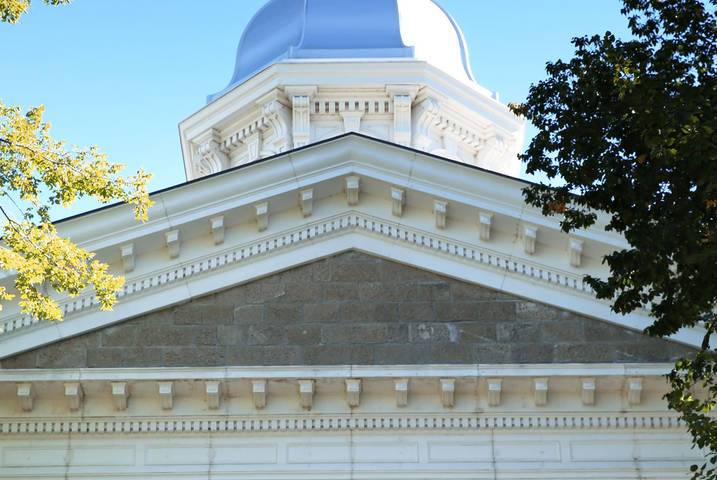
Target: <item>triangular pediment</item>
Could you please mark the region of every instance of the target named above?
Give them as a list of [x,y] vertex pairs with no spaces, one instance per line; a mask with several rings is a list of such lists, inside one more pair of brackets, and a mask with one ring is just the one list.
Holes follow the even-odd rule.
[[[125,205],[102,209],[58,223],[59,231],[94,252],[127,281],[113,312],[99,312],[91,293],[74,299],[59,299],[67,316],[62,324],[38,323],[8,307],[0,318],[0,359],[171,307],[353,249],[446,277],[607,322],[639,332],[652,322],[643,311],[622,317],[611,312],[609,303],[597,300],[583,278],[586,274],[597,276],[605,274],[602,255],[625,245],[620,237],[604,232],[601,218],[595,228],[569,236],[560,231],[557,219],[547,218],[524,204],[521,191],[526,182],[362,136],[350,134],[152,194],[155,204],[145,225],[134,222],[130,210]],[[674,339],[685,344],[698,345],[703,335],[697,330],[681,331]],[[11,277],[5,277],[3,285],[11,286]]]
[[2,368],[64,368],[291,365],[354,365],[581,363],[640,363],[667,362],[687,353],[690,349],[668,341],[654,339],[604,322],[515,296],[352,250],[187,302],[3,360]]

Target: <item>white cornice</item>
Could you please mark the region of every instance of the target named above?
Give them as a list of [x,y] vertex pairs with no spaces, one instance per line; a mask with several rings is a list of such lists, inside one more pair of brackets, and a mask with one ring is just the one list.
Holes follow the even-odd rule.
[[[371,89],[385,90],[387,86],[400,85],[413,91],[412,100],[420,88],[423,93],[438,98],[453,111],[460,112],[459,117],[472,119],[467,124],[476,122],[487,125],[513,142],[522,142],[524,126],[524,121],[513,115],[508,108],[493,97],[491,92],[471,82],[461,82],[429,64],[418,61],[382,61],[356,59],[349,61],[279,62],[269,67],[204,107],[180,123],[179,127],[185,170],[189,178],[195,178],[207,172],[197,170],[197,149],[209,131],[223,131],[230,125],[236,125],[239,119],[251,115],[256,116],[256,103],[269,92],[292,91],[309,86],[315,91],[333,91],[339,94],[340,101],[356,99],[355,94]],[[518,162],[513,157],[511,163]]]
[[[127,206],[122,205],[96,211],[59,223],[58,228],[61,234],[72,238],[81,245],[93,251],[123,243],[212,215],[260,201],[266,198],[299,188],[306,187],[353,171],[381,180],[398,184],[428,194],[445,196],[450,200],[515,218],[519,218],[559,232],[558,219],[544,217],[539,210],[525,206],[521,191],[526,182],[357,135],[350,134],[281,155],[155,193],[152,197],[156,203],[150,211],[150,220],[143,224],[136,222]],[[584,232],[578,232],[577,237],[598,241],[614,248],[626,248],[627,244],[621,236],[602,230],[608,218],[602,215],[594,227]],[[236,187],[240,177],[242,188],[240,192]],[[98,237],[97,231],[107,233]]]
[[[385,229],[382,222],[367,220],[350,213],[342,220],[338,219],[325,225],[335,225],[335,231],[320,229],[314,226],[261,241],[238,249],[239,256],[220,254],[211,259],[200,260],[195,266],[187,266],[161,273],[155,278],[129,283],[126,288],[131,294],[136,287],[142,290],[122,299],[112,312],[100,312],[93,308],[91,299],[80,299],[73,303],[79,310],[64,322],[57,324],[46,323],[33,325],[25,320],[13,320],[12,330],[0,337],[0,358],[73,336],[216,291],[327,256],[349,250],[359,250],[469,282],[479,279],[482,285],[614,323],[635,330],[644,330],[651,322],[649,318],[638,313],[622,316],[613,313],[608,304],[598,301],[587,292],[581,293],[571,285],[564,287],[555,281],[562,279],[541,269],[512,268],[517,264],[511,261],[508,268],[501,267],[496,257],[475,255],[475,249],[470,249],[440,240],[434,241],[427,235],[410,235],[411,242],[403,243],[398,235],[409,237],[405,229]],[[692,345],[700,345],[702,334],[697,330],[685,330],[674,336],[675,340]],[[422,244],[414,243],[419,238]]]
[[24,382],[131,381],[227,380],[254,379],[258,378],[295,380],[307,378],[321,379],[340,378],[370,378],[375,379],[410,378],[487,378],[491,377],[526,378],[539,376],[556,377],[623,377],[627,376],[650,377],[664,377],[675,365],[666,363],[616,363],[576,364],[472,364],[450,365],[396,365],[288,366],[197,367],[116,368],[70,369],[0,369],[0,382]]
[[[0,318],[6,333],[0,336],[0,358],[200,296],[233,285],[351,249],[360,250],[420,268],[503,291],[641,331],[652,322],[640,312],[625,316],[614,315],[606,302],[597,301],[582,280],[583,273],[601,274],[588,268],[569,268],[568,236],[559,231],[557,219],[544,217],[538,211],[525,206],[521,192],[524,182],[357,135],[349,135],[154,194],[155,205],[146,224],[134,223],[128,206],[111,207],[59,223],[60,232],[99,254],[100,259],[112,252],[121,269],[120,246],[134,243],[136,268],[128,276],[126,286],[114,311],[99,313],[91,295],[63,302],[68,318],[64,323],[32,326],[33,321],[10,311]],[[552,237],[560,246],[560,257],[540,250],[530,256],[515,248],[513,235],[483,243],[477,230],[480,213],[494,213],[493,224],[502,220],[540,227],[540,238]],[[340,194],[347,176],[356,176],[386,202],[349,207],[343,202],[321,213],[323,200],[317,197],[309,224],[298,207],[298,192],[309,187],[328,195]],[[220,215],[243,215],[244,221],[255,226],[255,205],[266,201],[272,205],[272,219],[282,217],[277,208],[295,208],[296,214],[286,214],[265,232],[244,232],[239,240],[226,241],[217,248],[210,232],[210,219]],[[396,219],[391,212],[390,186],[404,189],[410,200],[421,196],[450,202],[449,216],[460,209],[469,217],[450,220],[444,230],[435,229],[430,203],[423,210],[409,203],[407,210],[413,214]],[[619,236],[603,232],[599,225],[575,236],[586,244],[585,251],[602,252],[627,246]],[[165,232],[182,228],[182,256],[173,260],[166,256]],[[699,345],[703,334],[697,329],[682,331],[673,339],[691,345]],[[207,238],[207,246],[192,250],[186,232],[190,228]],[[143,267],[143,256],[162,251],[150,271]]]
[[461,431],[490,430],[508,431],[563,430],[583,429],[617,431],[653,430],[662,431],[676,429],[682,432],[686,425],[674,414],[603,414],[539,415],[495,415],[457,414],[437,415],[433,414],[413,415],[364,415],[356,414],[299,416],[295,415],[234,417],[225,415],[213,417],[158,417],[69,419],[65,417],[58,419],[49,418],[27,419],[0,419],[0,434],[10,435],[87,434],[170,434],[180,435],[225,432],[265,432],[270,433],[312,431],[316,432],[359,431]]
[[[26,421],[51,417],[77,420],[78,415],[87,420],[108,417],[137,421],[136,415],[170,418],[195,416],[213,420],[212,412],[206,412],[207,393],[214,394],[212,410],[221,409],[225,417],[262,419],[261,410],[277,420],[290,417],[311,405],[311,411],[301,419],[309,422],[318,417],[342,419],[348,413],[382,415],[393,420],[407,416],[423,416],[427,419],[455,415],[470,419],[470,414],[481,412],[481,421],[499,417],[510,418],[534,416],[539,425],[552,415],[623,415],[668,417],[667,406],[662,397],[668,387],[664,374],[669,371],[669,364],[570,364],[474,365],[293,366],[255,367],[0,370],[0,423],[18,405],[24,408]],[[593,402],[586,405],[583,399],[585,379],[592,381]],[[498,399],[490,396],[491,386],[500,381],[502,393]],[[301,396],[301,386],[310,385],[311,402]],[[402,383],[403,403],[396,396],[396,381]],[[533,399],[536,384],[542,385],[541,397]],[[638,400],[634,399],[632,385],[639,385]],[[27,401],[27,391],[32,393],[32,403]],[[678,424],[668,420],[668,425],[675,428]],[[538,420],[538,412],[545,420]]]

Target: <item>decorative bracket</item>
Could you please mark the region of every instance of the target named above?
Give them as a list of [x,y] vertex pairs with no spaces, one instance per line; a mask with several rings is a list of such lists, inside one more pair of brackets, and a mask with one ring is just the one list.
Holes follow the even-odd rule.
[[490,240],[491,234],[493,215],[492,213],[482,212],[479,215],[479,236],[480,240],[486,242]]
[[29,412],[33,410],[34,404],[35,392],[32,383],[21,383],[17,385],[17,394],[21,408],[24,412]]
[[595,378],[582,378],[581,381],[581,391],[582,403],[587,406],[594,405],[595,401],[596,383]]
[[273,129],[275,138],[282,139],[287,149],[291,146],[291,115],[288,107],[279,100],[280,92],[276,90],[261,98],[257,103],[260,107],[265,120],[263,123],[269,125]]
[[250,135],[245,139],[245,143],[247,147],[247,162],[252,162],[258,160],[261,156],[261,147],[263,139],[262,130],[257,130]]
[[360,405],[361,379],[346,379],[345,382],[346,386],[347,402],[350,407],[357,407]]
[[642,378],[635,377],[627,379],[627,393],[628,403],[631,405],[638,405],[641,403],[642,399],[643,382]]
[[314,380],[298,380],[299,388],[300,403],[303,409],[311,410],[313,403],[315,384]]
[[165,233],[165,238],[168,251],[170,259],[175,259],[179,257],[180,253],[180,245],[181,241],[180,236],[180,232],[177,228],[169,231]]
[[394,105],[394,142],[400,145],[410,146],[412,133],[411,116],[411,110],[412,100],[409,95],[396,95],[393,97]]
[[128,386],[126,382],[110,382],[112,398],[116,411],[123,411],[127,409],[129,394]]
[[352,132],[360,132],[361,126],[361,122],[364,112],[355,110],[353,111],[344,111],[340,112],[344,122],[344,129],[345,133]]
[[403,209],[406,203],[406,195],[404,190],[397,188],[392,187],[390,191],[391,195],[392,205],[392,214],[397,217],[401,217],[403,213]]
[[161,408],[165,410],[170,410],[173,408],[174,386],[173,382],[170,381],[166,382],[158,382],[158,391],[160,399]]
[[133,242],[120,247],[120,251],[123,268],[124,272],[128,273],[134,270],[135,266],[135,251]]
[[359,201],[360,181],[360,177],[356,176],[350,176],[346,178],[346,186],[347,202],[349,206],[354,206],[358,205]]
[[404,378],[400,379],[396,379],[394,382],[394,387],[396,399],[396,405],[399,407],[403,407],[407,406],[408,402],[409,380],[410,379]]
[[570,265],[576,268],[580,267],[582,262],[582,256],[584,245],[584,241],[579,239],[573,238],[569,238],[569,247]]
[[252,394],[254,405],[256,409],[261,409],[265,408],[267,400],[267,384],[266,380],[252,380]]
[[220,215],[210,219],[210,226],[211,234],[213,238],[215,245],[219,245],[223,243],[225,238],[225,231],[224,216]]
[[316,95],[317,91],[317,87],[303,86],[305,87],[289,87],[285,88],[286,94],[290,97],[292,105],[292,123],[294,148],[298,148],[307,145],[310,141],[310,113],[311,97]]
[[81,409],[83,401],[84,393],[81,384],[77,382],[73,382],[71,383],[64,383],[64,389],[65,395],[68,400],[69,407],[71,411],[76,411]]
[[405,85],[389,85],[387,88],[387,94],[393,97],[394,111],[394,142],[401,145],[411,146],[412,136],[412,104],[418,92],[418,87]]
[[489,406],[494,407],[498,407],[501,403],[502,383],[502,379],[498,378],[492,378],[487,380],[488,394],[488,402]]
[[440,391],[441,401],[444,408],[450,408],[454,406],[455,402],[455,379],[451,378],[452,379],[440,379]]
[[205,390],[207,402],[209,409],[213,410],[217,410],[220,406],[221,394],[221,381],[206,381],[205,384]]
[[311,188],[300,191],[299,196],[299,201],[302,214],[304,218],[311,216],[313,212],[314,194],[314,189]]
[[198,162],[197,166],[200,176],[204,176],[220,172],[228,167],[230,163],[229,159],[222,149],[221,136],[217,130],[212,129],[201,137],[207,140],[201,141],[197,148]]
[[255,205],[255,210],[257,226],[260,232],[264,231],[268,228],[269,220],[269,209],[268,202],[265,202]]
[[523,244],[524,252],[529,255],[535,254],[537,237],[538,232],[538,228],[533,226],[527,226],[527,225],[523,227]]
[[533,382],[534,386],[534,401],[536,406],[544,406],[548,403],[549,378],[535,378]]
[[434,200],[434,208],[435,224],[438,229],[445,229],[447,224],[447,220],[448,202],[440,200]]
[[432,142],[430,134],[430,128],[439,122],[441,109],[439,102],[432,98],[426,98],[416,107],[416,119],[415,134],[413,140],[414,144],[418,149],[426,151],[430,149]]

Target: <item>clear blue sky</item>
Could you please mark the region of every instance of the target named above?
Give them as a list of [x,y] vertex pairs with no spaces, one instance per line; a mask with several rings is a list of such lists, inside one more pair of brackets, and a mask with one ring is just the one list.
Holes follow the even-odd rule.
[[[31,10],[18,25],[0,24],[0,98],[7,104],[30,106],[44,103],[55,136],[76,145],[99,145],[114,161],[126,164],[129,172],[141,167],[155,174],[150,189],[154,190],[185,181],[176,124],[204,105],[206,95],[224,89],[233,71],[235,50],[243,28],[265,0],[76,0],[67,7],[47,7],[39,0],[34,0]],[[470,49],[474,73],[479,84],[500,93],[502,102],[523,101],[531,84],[543,78],[546,61],[572,56],[571,37],[610,30],[627,37],[626,21],[620,14],[620,0],[437,0],[462,26]],[[90,208],[95,204],[84,201],[66,211],[54,211],[55,219]]]

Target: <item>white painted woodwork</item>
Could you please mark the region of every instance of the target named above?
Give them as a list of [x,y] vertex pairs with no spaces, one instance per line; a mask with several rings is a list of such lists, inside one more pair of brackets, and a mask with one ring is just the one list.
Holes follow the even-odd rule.
[[443,378],[439,380],[440,390],[440,394],[441,402],[444,408],[452,408],[455,404],[455,384],[456,382],[454,378]]
[[299,394],[301,407],[306,410],[311,410],[313,403],[315,387],[315,381],[311,379],[298,380]]
[[345,133],[352,132],[361,132],[361,120],[364,115],[364,111],[342,111],[340,114],[343,120],[344,130]]
[[523,228],[523,250],[526,255],[534,255],[536,252],[536,247],[538,232],[538,228],[534,226],[524,225]]
[[120,252],[123,269],[124,273],[131,273],[135,268],[135,252],[134,243],[131,243],[120,246]]
[[222,137],[218,130],[211,128],[191,141],[196,146],[193,167],[200,176],[204,176],[218,173],[229,167],[230,161],[222,147]]
[[488,405],[492,407],[497,407],[501,405],[502,382],[502,378],[488,378],[487,381],[487,389]]
[[546,377],[542,377],[533,379],[534,393],[534,404],[537,406],[543,406],[547,405],[548,401],[549,393],[549,379]]
[[392,215],[396,217],[402,217],[404,208],[406,203],[406,195],[405,190],[391,186],[390,193],[392,205]]
[[25,412],[30,412],[33,410],[35,393],[32,383],[18,383],[16,392],[21,409]]
[[627,379],[627,400],[630,405],[638,405],[642,403],[643,380],[641,377],[635,377]]
[[[57,223],[60,234],[76,241],[128,275],[115,310],[99,313],[91,292],[59,300],[67,320],[61,324],[40,324],[10,303],[0,315],[0,362],[5,358],[323,258],[356,249],[394,261],[640,331],[652,321],[645,311],[619,317],[584,284],[583,274],[601,276],[607,270],[595,260],[627,245],[623,237],[603,229],[610,217],[603,215],[577,239],[562,233],[557,220],[524,203],[522,181],[486,171],[518,177],[525,123],[500,102],[498,95],[470,81],[462,81],[431,64],[413,59],[346,58],[341,60],[281,59],[234,87],[179,124],[186,179],[205,179],[156,193],[148,222],[136,223],[127,204]],[[288,480],[355,478],[362,480],[437,479],[684,479],[689,465],[705,455],[691,450],[686,428],[664,403],[666,364],[583,364],[235,367],[0,370],[0,478],[186,479],[277,478]],[[674,340],[698,346],[704,333],[697,328],[678,332]],[[397,0],[405,8],[439,8],[426,0]],[[452,24],[420,36],[457,31]],[[12,272],[0,272],[0,279],[11,282]],[[442,44],[440,37],[420,47]]]
[[[583,280],[583,274],[605,275],[605,267],[584,257],[581,274],[565,272],[565,245],[568,239],[555,220],[523,206],[520,182],[451,164],[369,140],[348,137],[270,160],[273,168],[257,165],[156,194],[153,220],[143,224],[128,221],[132,213],[123,206],[110,208],[93,215],[58,224],[61,234],[72,237],[92,251],[114,248],[132,242],[143,252],[142,272],[128,274],[121,301],[112,312],[99,312],[89,293],[59,301],[67,317],[60,330],[19,313],[11,301],[0,315],[0,358],[136,316],[138,312],[168,307],[187,300],[187,287],[197,296],[234,285],[238,278],[248,281],[354,247],[382,257],[389,253],[396,261],[569,310],[640,331],[652,322],[645,311],[623,316],[612,313],[607,302],[597,300]],[[221,212],[237,212],[242,220],[235,228],[242,232],[218,252],[206,250],[206,222]],[[435,215],[429,203],[418,200],[439,191],[451,191],[451,200],[461,215],[438,236],[426,227]],[[347,209],[339,195],[348,171],[360,171],[371,185],[370,201]],[[314,214],[310,224],[292,210],[299,187],[323,188],[321,216]],[[514,232],[524,221],[544,229],[546,241],[533,256],[516,250]],[[255,230],[251,210],[258,200],[274,199],[282,206],[275,212],[271,237]],[[156,239],[169,229],[181,227],[183,233],[182,268],[166,264],[166,253]],[[602,231],[599,225],[580,234],[593,251],[608,252],[624,246],[619,237]],[[391,214],[390,187],[403,188],[419,202],[399,223]],[[492,227],[490,249],[482,246],[469,219],[486,210],[501,220]],[[698,346],[703,335],[699,328],[678,332],[674,340]],[[249,197],[236,195],[237,182],[253,194]],[[355,164],[345,158],[361,159]],[[482,191],[480,201],[473,194]]]
[[127,382],[110,382],[110,388],[115,410],[118,411],[123,411],[127,409],[129,396],[129,387]]
[[215,410],[219,409],[221,401],[222,390],[220,381],[215,380],[205,382],[205,390],[206,394],[207,404],[210,410]]
[[581,381],[581,394],[582,404],[586,406],[590,406],[595,404],[596,384],[596,378],[582,378]]
[[394,109],[394,135],[393,139],[396,144],[409,146],[411,144],[411,132],[412,128],[411,121],[411,110],[412,98],[408,95],[396,95],[393,97]]
[[[662,398],[668,387],[662,376],[672,368],[670,364],[601,364],[483,365],[337,366],[77,369],[57,370],[0,370],[0,468],[6,478],[46,476],[62,477],[68,468],[92,478],[159,478],[174,477],[199,478],[211,469],[213,475],[244,477],[258,470],[298,480],[307,472],[331,465],[332,473],[353,471],[360,467],[375,480],[399,475],[420,477],[428,470],[453,478],[466,474],[486,480],[494,473],[490,466],[531,478],[542,475],[565,480],[580,478],[681,478],[702,453],[690,450],[689,435],[675,413],[670,411]],[[79,384],[80,377],[85,397],[81,416],[56,407],[63,402],[65,383]],[[17,387],[24,382],[44,393],[32,410],[18,415]],[[132,404],[125,410],[116,410],[116,399],[106,390],[111,383],[132,383]],[[536,379],[550,380],[551,400],[537,411],[532,400]],[[600,380],[599,410],[583,402],[586,380]],[[625,388],[637,378],[643,386],[641,404],[626,405]],[[183,400],[166,410],[156,396],[158,383]],[[273,400],[260,411],[255,408],[256,385],[265,393],[271,384]],[[501,379],[501,402],[492,401],[477,386],[495,384]],[[351,407],[349,389],[362,396]],[[402,399],[410,384],[411,398],[404,405]],[[221,412],[211,404],[221,394]],[[66,457],[68,441],[72,446],[72,456]],[[313,387],[311,409],[306,408]]]
[[306,218],[312,215],[313,210],[314,198],[314,188],[309,188],[299,192],[299,202],[303,217]]
[[[153,479],[180,478],[188,479],[281,477],[290,480],[306,479],[308,471],[313,478],[353,478],[360,469],[362,478],[376,480],[388,478],[473,478],[479,480],[494,480],[497,472],[512,472],[497,478],[547,478],[559,480],[592,479],[651,479],[676,480],[689,477],[689,464],[702,460],[705,454],[690,449],[689,436],[676,429],[593,429],[577,427],[560,429],[512,428],[496,421],[497,427],[460,428],[458,418],[426,419],[451,425],[437,430],[429,428],[419,429],[390,428],[379,430],[360,428],[344,428],[325,431],[285,430],[280,434],[256,429],[262,422],[240,422],[246,430],[235,432],[207,432],[175,433],[169,429],[152,433],[132,434],[117,432],[91,435],[75,434],[52,435],[30,441],[20,436],[4,434],[0,441],[3,447],[0,468],[6,478],[65,478],[67,470],[80,470],[86,478],[118,480],[129,478]],[[219,429],[226,421],[218,420],[210,424]],[[186,421],[196,429],[200,422]],[[171,423],[154,423],[162,429]],[[352,423],[364,424],[359,416]],[[70,438],[72,455],[67,455]],[[401,425],[398,416],[390,420]],[[386,423],[376,417],[375,423]]]
[[360,400],[362,383],[361,379],[351,378],[347,378],[345,382],[346,395],[348,406],[353,408],[360,406]]
[[215,245],[220,245],[224,243],[225,237],[225,219],[224,215],[218,215],[210,219],[210,231]]
[[299,148],[308,144],[311,140],[311,105],[312,99],[317,95],[317,87],[306,86],[292,87],[285,88],[285,93],[289,96],[292,106],[292,128],[293,148]]
[[77,411],[81,409],[83,404],[83,390],[82,385],[78,382],[69,382],[64,384],[64,393],[67,400],[70,411]]
[[170,259],[175,259],[179,257],[180,253],[180,241],[181,243],[180,233],[179,229],[174,229],[165,233],[165,239],[168,253]]
[[255,215],[257,227],[259,232],[263,232],[268,228],[269,222],[269,206],[268,202],[263,202],[255,205]]
[[[523,142],[524,121],[516,116],[489,91],[475,84],[466,85],[431,65],[414,61],[393,62],[380,60],[369,62],[356,60],[330,63],[322,62],[278,63],[257,74],[252,84],[240,85],[180,123],[180,137],[188,179],[209,175],[236,165],[308,145],[345,132],[358,131],[381,139],[515,176],[520,174],[520,163],[516,156]],[[397,80],[388,84],[386,78]]]
[[354,206],[358,205],[359,201],[360,183],[360,177],[356,176],[350,176],[345,178],[345,188],[346,192],[347,202],[349,206]]
[[441,229],[445,229],[447,225],[448,206],[448,202],[441,200],[434,200],[433,204],[433,208],[435,219],[435,224],[436,228]]
[[396,399],[396,405],[399,407],[407,407],[408,403],[409,385],[410,379],[406,378],[403,378],[394,380],[394,387]]
[[259,410],[264,409],[267,404],[267,382],[263,379],[258,380],[254,380],[251,382],[252,388],[251,390],[254,407]]
[[174,382],[170,381],[165,381],[161,382],[158,382],[158,391],[160,402],[161,408],[164,410],[172,410],[174,403]]
[[490,240],[491,236],[491,232],[493,220],[493,214],[485,212],[479,212],[479,236],[480,240],[486,242]]
[[570,266],[577,268],[581,267],[582,263],[582,258],[584,246],[584,241],[579,239],[573,238],[569,238],[569,250]]

